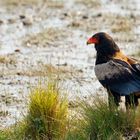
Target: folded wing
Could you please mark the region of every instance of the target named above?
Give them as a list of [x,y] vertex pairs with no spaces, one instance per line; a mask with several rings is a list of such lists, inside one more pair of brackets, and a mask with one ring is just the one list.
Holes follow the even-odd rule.
[[136,92],[140,92],[140,64],[135,64],[132,66],[125,62],[118,59],[113,59],[115,60],[111,60],[106,63],[100,64],[95,66],[95,73],[97,77],[100,82],[104,87],[108,88],[113,91],[116,92],[121,95],[129,95]]

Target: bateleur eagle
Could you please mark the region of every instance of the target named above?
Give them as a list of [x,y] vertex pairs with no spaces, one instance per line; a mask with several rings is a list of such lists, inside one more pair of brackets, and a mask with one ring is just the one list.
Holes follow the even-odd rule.
[[128,57],[122,53],[118,46],[111,37],[107,34],[103,32],[100,32],[95,34],[90,38],[88,39],[87,44],[95,44],[95,48],[97,52],[96,59],[95,68],[95,72],[96,76],[101,84],[107,89],[109,97],[109,104],[113,95],[114,99],[115,102],[117,106],[118,104],[119,106],[120,98],[121,96],[125,96],[125,104],[127,109],[131,106],[138,106],[138,99],[140,96],[140,64],[134,59]]

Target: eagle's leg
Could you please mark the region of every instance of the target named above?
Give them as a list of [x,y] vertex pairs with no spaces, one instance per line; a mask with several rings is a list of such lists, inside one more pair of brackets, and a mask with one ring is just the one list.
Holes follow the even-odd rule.
[[126,97],[125,95],[125,100],[126,110],[127,110],[132,107],[135,108],[138,106],[139,102],[138,101],[138,97],[135,95],[127,95]]
[[110,90],[106,90],[108,91],[108,97],[109,107],[111,107],[113,102],[114,104],[115,102],[116,107],[117,105],[118,107],[121,100],[121,96],[115,92]]

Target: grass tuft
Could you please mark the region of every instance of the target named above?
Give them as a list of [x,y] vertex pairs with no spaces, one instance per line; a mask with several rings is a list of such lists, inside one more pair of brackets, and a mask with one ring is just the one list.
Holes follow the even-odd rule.
[[68,112],[68,104],[67,100],[61,97],[60,96],[59,91],[54,83],[49,83],[47,87],[48,88],[38,88],[35,90],[31,92],[30,97],[29,110],[27,118],[27,121],[28,125],[26,133],[27,137],[30,137],[30,139],[35,140],[44,140],[44,139],[48,140],[63,139],[66,131],[67,118]]
[[15,64],[16,62],[16,58],[12,55],[1,55],[0,58],[0,64]]
[[3,129],[5,130],[0,130],[0,140],[21,140],[25,139],[25,133],[26,127],[28,124],[27,125],[25,121],[20,121],[22,122],[18,122],[18,123],[14,125],[9,128]]
[[[87,139],[94,140],[121,140],[128,134],[135,132],[136,132],[137,134],[136,129],[139,125],[139,123],[136,127],[136,119],[137,121],[140,116],[138,114],[136,118],[136,116],[135,111],[125,112],[121,110],[119,110],[115,107],[114,107],[111,109],[109,109],[108,104],[104,102],[97,99],[97,100],[94,101],[94,104],[92,104],[85,102],[80,103],[80,107],[78,124],[79,125],[75,126],[75,131],[71,131],[70,137],[75,136],[75,134],[77,138],[83,140]],[[71,138],[74,140],[76,140],[76,138]]]
[[140,105],[137,109],[136,114],[136,121],[135,122],[136,128],[140,130]]

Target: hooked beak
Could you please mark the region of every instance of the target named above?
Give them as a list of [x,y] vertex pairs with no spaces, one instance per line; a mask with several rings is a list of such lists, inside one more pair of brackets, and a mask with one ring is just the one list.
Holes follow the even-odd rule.
[[87,45],[92,44],[97,44],[98,42],[98,40],[94,37],[92,37],[88,39],[87,44]]
[[87,41],[87,45],[91,44],[89,43],[91,42]]

